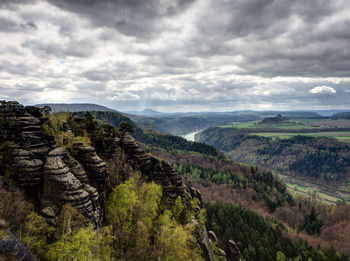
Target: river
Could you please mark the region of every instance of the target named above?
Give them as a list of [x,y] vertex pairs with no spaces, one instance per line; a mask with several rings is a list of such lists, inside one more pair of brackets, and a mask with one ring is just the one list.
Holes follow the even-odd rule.
[[184,136],[185,139],[189,141],[195,141],[195,135],[200,132],[200,130],[198,131],[192,132],[185,135]]

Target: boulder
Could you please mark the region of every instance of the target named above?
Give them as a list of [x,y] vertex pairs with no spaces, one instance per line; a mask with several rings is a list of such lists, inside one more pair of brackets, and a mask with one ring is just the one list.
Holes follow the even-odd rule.
[[1,261],[1,255],[9,257],[11,257],[16,260],[27,261],[37,261],[37,259],[31,255],[24,245],[23,245],[17,237],[8,230],[1,230],[0,228],[0,257]]

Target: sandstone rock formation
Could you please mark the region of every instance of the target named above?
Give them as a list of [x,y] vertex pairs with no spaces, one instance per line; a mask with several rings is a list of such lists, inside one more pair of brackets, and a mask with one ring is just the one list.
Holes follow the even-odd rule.
[[[37,203],[41,210],[41,214],[50,222],[54,224],[64,204],[68,203],[80,211],[86,218],[97,226],[102,222],[105,197],[110,184],[109,175],[119,175],[119,173],[110,173],[107,167],[108,163],[119,156],[114,154],[122,153],[126,157],[125,162],[133,169],[139,171],[144,179],[148,181],[153,181],[162,186],[163,196],[171,201],[175,201],[177,197],[181,196],[185,207],[190,207],[192,198],[198,198],[199,207],[202,207],[202,200],[200,192],[194,188],[188,189],[184,184],[181,177],[170,164],[148,154],[141,148],[130,134],[115,132],[113,137],[108,137],[108,142],[113,141],[108,152],[100,150],[96,151],[94,147],[86,145],[76,140],[67,148],[59,147],[54,138],[43,131],[43,126],[48,120],[37,107],[26,107],[16,102],[10,102],[0,101],[0,145],[6,143],[6,152],[11,154],[11,164],[15,170],[15,179],[21,187],[37,194]],[[207,260],[214,260],[213,254],[207,232],[204,226],[198,224],[199,228],[196,235],[197,240],[203,251]],[[64,126],[65,132],[71,132],[70,127]],[[124,180],[128,177],[124,177],[116,180]],[[96,133],[90,133],[95,138]],[[84,124],[81,120],[78,124]],[[0,186],[4,185],[1,180]]]
[[10,258],[12,258],[8,260],[34,261],[37,261],[37,259],[33,257],[19,239],[14,236],[9,230],[0,230],[0,233],[4,233],[7,235],[0,237],[0,255]]
[[8,229],[8,226],[5,220],[1,219],[0,220],[0,255],[3,255],[9,258],[13,258],[17,260],[26,261],[36,261],[36,260],[29,252],[25,247],[20,241],[20,240],[13,235]]
[[162,186],[163,194],[167,197],[174,200],[179,196],[183,197],[187,194],[189,194],[183,182],[181,177],[175,170],[173,166],[166,162],[149,155],[140,147],[132,136],[127,133],[123,133],[125,134],[121,134],[120,141],[120,145],[125,151],[127,156],[127,160],[137,163],[137,164],[141,171],[142,175],[148,179],[157,183]]
[[41,114],[40,108],[34,107],[26,107],[16,102],[10,102],[0,101],[0,143],[6,143],[6,152],[11,154],[11,164],[15,170],[15,179],[21,187],[37,192],[42,215],[49,221],[54,223],[56,218],[63,204],[69,203],[76,208],[89,220],[95,224],[100,223],[102,216],[101,209],[103,208],[104,200],[104,191],[109,184],[108,173],[106,165],[99,157],[93,147],[86,146],[77,142],[74,146],[72,155],[77,155],[78,160],[72,157],[68,151],[58,146],[53,137],[44,133],[42,126],[48,119]]
[[45,161],[45,156],[55,147],[54,138],[45,138],[41,128],[43,123],[45,120],[42,116],[39,109],[36,109],[32,107],[25,107],[16,102],[10,102],[0,101],[0,140],[7,141],[7,145],[12,156],[13,160],[13,165],[16,169],[16,178],[21,185],[25,187],[31,187],[39,185],[42,183],[43,168]]
[[209,239],[213,242],[217,242],[217,238],[216,234],[212,231],[208,231],[208,233]]
[[239,249],[236,244],[233,240],[229,240],[228,258],[229,261],[242,261],[241,256],[240,250]]
[[210,241],[208,235],[208,233],[205,227],[201,225],[198,225],[196,231],[195,230],[195,235],[197,239],[197,241],[202,249],[204,255],[207,261],[215,261],[214,255],[212,250]]
[[[51,219],[55,217],[59,212],[59,208],[64,204],[69,203],[76,208],[86,217],[94,223],[97,224],[101,221],[100,216],[99,194],[96,189],[87,183],[82,183],[78,178],[78,177],[83,181],[87,182],[87,174],[84,175],[84,170],[80,164],[72,158],[68,156],[63,148],[59,147],[50,152],[47,157],[44,169],[44,193],[42,203],[42,213],[46,218]],[[75,165],[70,169],[64,160],[65,157],[71,163]],[[73,175],[77,172],[77,176]]]

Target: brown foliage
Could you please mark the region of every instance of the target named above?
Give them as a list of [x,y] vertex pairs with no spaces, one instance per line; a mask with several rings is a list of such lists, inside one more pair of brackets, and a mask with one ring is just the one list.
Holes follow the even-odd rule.
[[2,216],[8,223],[10,229],[14,231],[21,230],[27,215],[33,210],[33,206],[25,197],[24,193],[18,190],[13,191],[9,192],[9,191],[0,190],[1,207],[2,211]]
[[[133,169],[132,165],[130,165],[126,159],[126,155],[124,150],[118,147],[113,155],[113,158],[107,161],[107,165],[110,175],[110,179],[111,187],[114,187],[124,182],[132,176],[136,174],[140,174],[140,170],[138,169]],[[135,167],[138,164],[134,164]]]

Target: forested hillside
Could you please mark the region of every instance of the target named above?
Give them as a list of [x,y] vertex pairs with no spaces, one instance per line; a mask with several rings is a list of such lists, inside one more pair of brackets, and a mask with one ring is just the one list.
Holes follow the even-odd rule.
[[[25,235],[16,243],[16,247],[34,254],[42,260],[66,260],[70,255],[79,260],[204,260],[212,260],[209,252],[204,252],[211,246],[198,244],[203,238],[201,223],[205,222],[213,232],[209,232],[215,260],[223,260],[241,253],[245,260],[286,260],[290,258],[297,260],[348,260],[343,254],[349,254],[350,214],[348,204],[340,204],[335,207],[326,206],[309,199],[297,197],[288,191],[285,184],[268,171],[259,167],[231,162],[226,156],[209,145],[187,141],[182,138],[141,129],[128,118],[116,112],[93,112],[72,114],[62,113],[51,115],[46,111],[48,119],[42,127],[46,137],[53,137],[52,144],[57,144],[65,149],[55,149],[49,154],[50,162],[45,164],[44,175],[48,175],[48,170],[53,171],[54,162],[60,161],[69,178],[62,180],[51,177],[53,198],[44,193],[44,198],[36,198],[17,183],[29,181],[15,179],[17,175],[10,163],[12,154],[4,153],[10,147],[4,142],[1,147],[1,184],[0,191],[2,195],[0,225],[6,239],[9,229],[14,232],[14,236]],[[101,198],[105,194],[105,201],[89,211],[80,203],[84,191],[94,192],[89,186],[95,187]],[[77,195],[64,200],[59,196],[63,188],[70,190],[70,179],[75,179],[71,175],[77,175],[84,186],[70,192]],[[108,163],[103,171],[105,178],[91,179],[91,171],[102,163],[99,157]],[[127,132],[133,132],[148,153],[144,153]],[[219,202],[224,204],[204,203],[207,214],[200,209],[204,201]],[[95,222],[93,226],[86,226],[86,215]],[[93,154],[94,164],[92,162],[90,144],[98,154]],[[35,109],[27,108],[33,115],[40,115]],[[48,204],[46,208],[41,207],[41,199]],[[189,194],[183,193],[185,187],[190,188]],[[68,182],[63,186],[57,186],[58,182]],[[76,167],[81,161],[83,170]],[[96,198],[91,198],[91,203],[96,204]],[[175,170],[183,177],[181,182]],[[17,124],[5,126],[12,129]],[[235,246],[231,239],[237,243],[239,250]],[[101,211],[101,207],[105,209],[105,216]],[[117,129],[105,123],[112,123]],[[84,168],[89,176],[84,176]],[[174,165],[174,169],[166,161]],[[23,121],[21,117],[15,120]],[[42,190],[39,184],[38,191]],[[105,190],[107,184],[111,185]]]
[[[315,259],[319,260],[340,260],[332,247],[341,253],[350,254],[350,234],[344,231],[350,231],[350,205],[345,203],[338,203],[335,207],[320,202],[314,198],[294,195],[286,189],[286,185],[270,172],[255,166],[235,163],[227,159],[185,151],[169,151],[152,146],[148,148],[153,154],[165,159],[175,165],[178,172],[183,174],[186,183],[199,189],[204,201],[217,202],[244,206],[262,217],[272,217],[283,224],[282,234],[286,242],[291,239],[298,255],[305,257],[299,260],[306,260],[310,257],[324,254],[331,255],[335,259]],[[237,225],[237,229],[241,230],[246,237],[253,232],[245,225]],[[261,245],[261,241],[251,241],[250,251],[254,248],[257,252]],[[318,244],[323,248],[315,255],[310,253],[316,253]],[[267,219],[267,224],[273,231],[274,227]],[[232,234],[236,242],[240,242],[240,238]],[[219,246],[227,249],[226,241],[222,240],[225,244]],[[239,248],[244,252],[249,245]],[[302,255],[304,247],[310,249]],[[272,259],[261,259],[264,260],[274,260],[275,256],[271,256]],[[279,251],[285,252],[282,246]],[[270,237],[265,240],[275,240]],[[302,241],[300,239],[307,241],[309,245]],[[249,223],[248,219],[242,221]]]
[[[199,188],[202,194],[203,200],[214,202],[218,201],[228,204],[242,205],[254,211],[263,217],[268,216],[272,217],[286,226],[282,231],[282,235],[285,241],[292,240],[294,249],[298,255],[292,255],[285,249],[281,247],[278,251],[287,252],[288,257],[304,256],[301,260],[306,260],[310,257],[318,259],[317,255],[327,253],[329,260],[340,260],[334,250],[330,250],[332,245],[342,253],[350,254],[347,233],[343,232],[350,230],[350,215],[346,209],[350,209],[348,204],[340,204],[336,208],[321,204],[314,200],[293,195],[286,189],[286,185],[268,171],[254,166],[234,163],[221,153],[216,151],[213,147],[199,143],[189,142],[179,137],[141,130],[136,127],[134,135],[141,141],[144,148],[153,154],[174,164],[177,171],[183,175],[187,184]],[[312,212],[313,206],[316,210],[317,218],[307,222],[305,220]],[[245,245],[240,248],[244,257],[249,259],[247,252],[250,245]],[[259,249],[260,245],[253,241],[249,249]],[[226,243],[219,245],[227,250],[227,242],[220,236],[221,241]],[[316,254],[318,243],[324,249]],[[312,247],[303,241],[297,242],[301,238],[311,243]],[[274,226],[267,220],[266,223],[273,230]],[[314,224],[310,230],[305,224]],[[319,219],[324,223],[316,223],[311,223]],[[305,248],[309,249],[304,254],[301,250]],[[253,233],[249,230],[244,230],[246,234]],[[239,243],[240,239],[232,235]],[[300,230],[300,237],[295,234]],[[267,240],[276,240],[272,237]],[[287,230],[296,231],[291,233]],[[277,254],[275,250],[272,255]]]
[[251,135],[239,130],[232,128],[210,128],[200,133],[199,140],[215,147],[228,153],[232,160],[261,166],[281,172],[291,173],[308,176],[330,182],[342,181],[349,177],[350,169],[350,146],[340,142],[333,138],[296,136],[286,139],[274,139],[255,135]]
[[[273,218],[264,218],[252,211],[244,207],[240,206],[229,205],[218,203],[212,204],[208,202],[205,206],[208,218],[207,223],[208,228],[214,231],[219,238],[223,239],[224,243],[226,238],[234,238],[237,243],[239,248],[244,250],[242,254],[246,261],[263,260],[345,260],[349,260],[345,255],[339,256],[332,248],[325,251],[310,246],[307,242],[300,240],[294,241],[289,238],[287,234],[288,232],[283,223]],[[229,247],[228,243],[219,246],[225,249]]]

